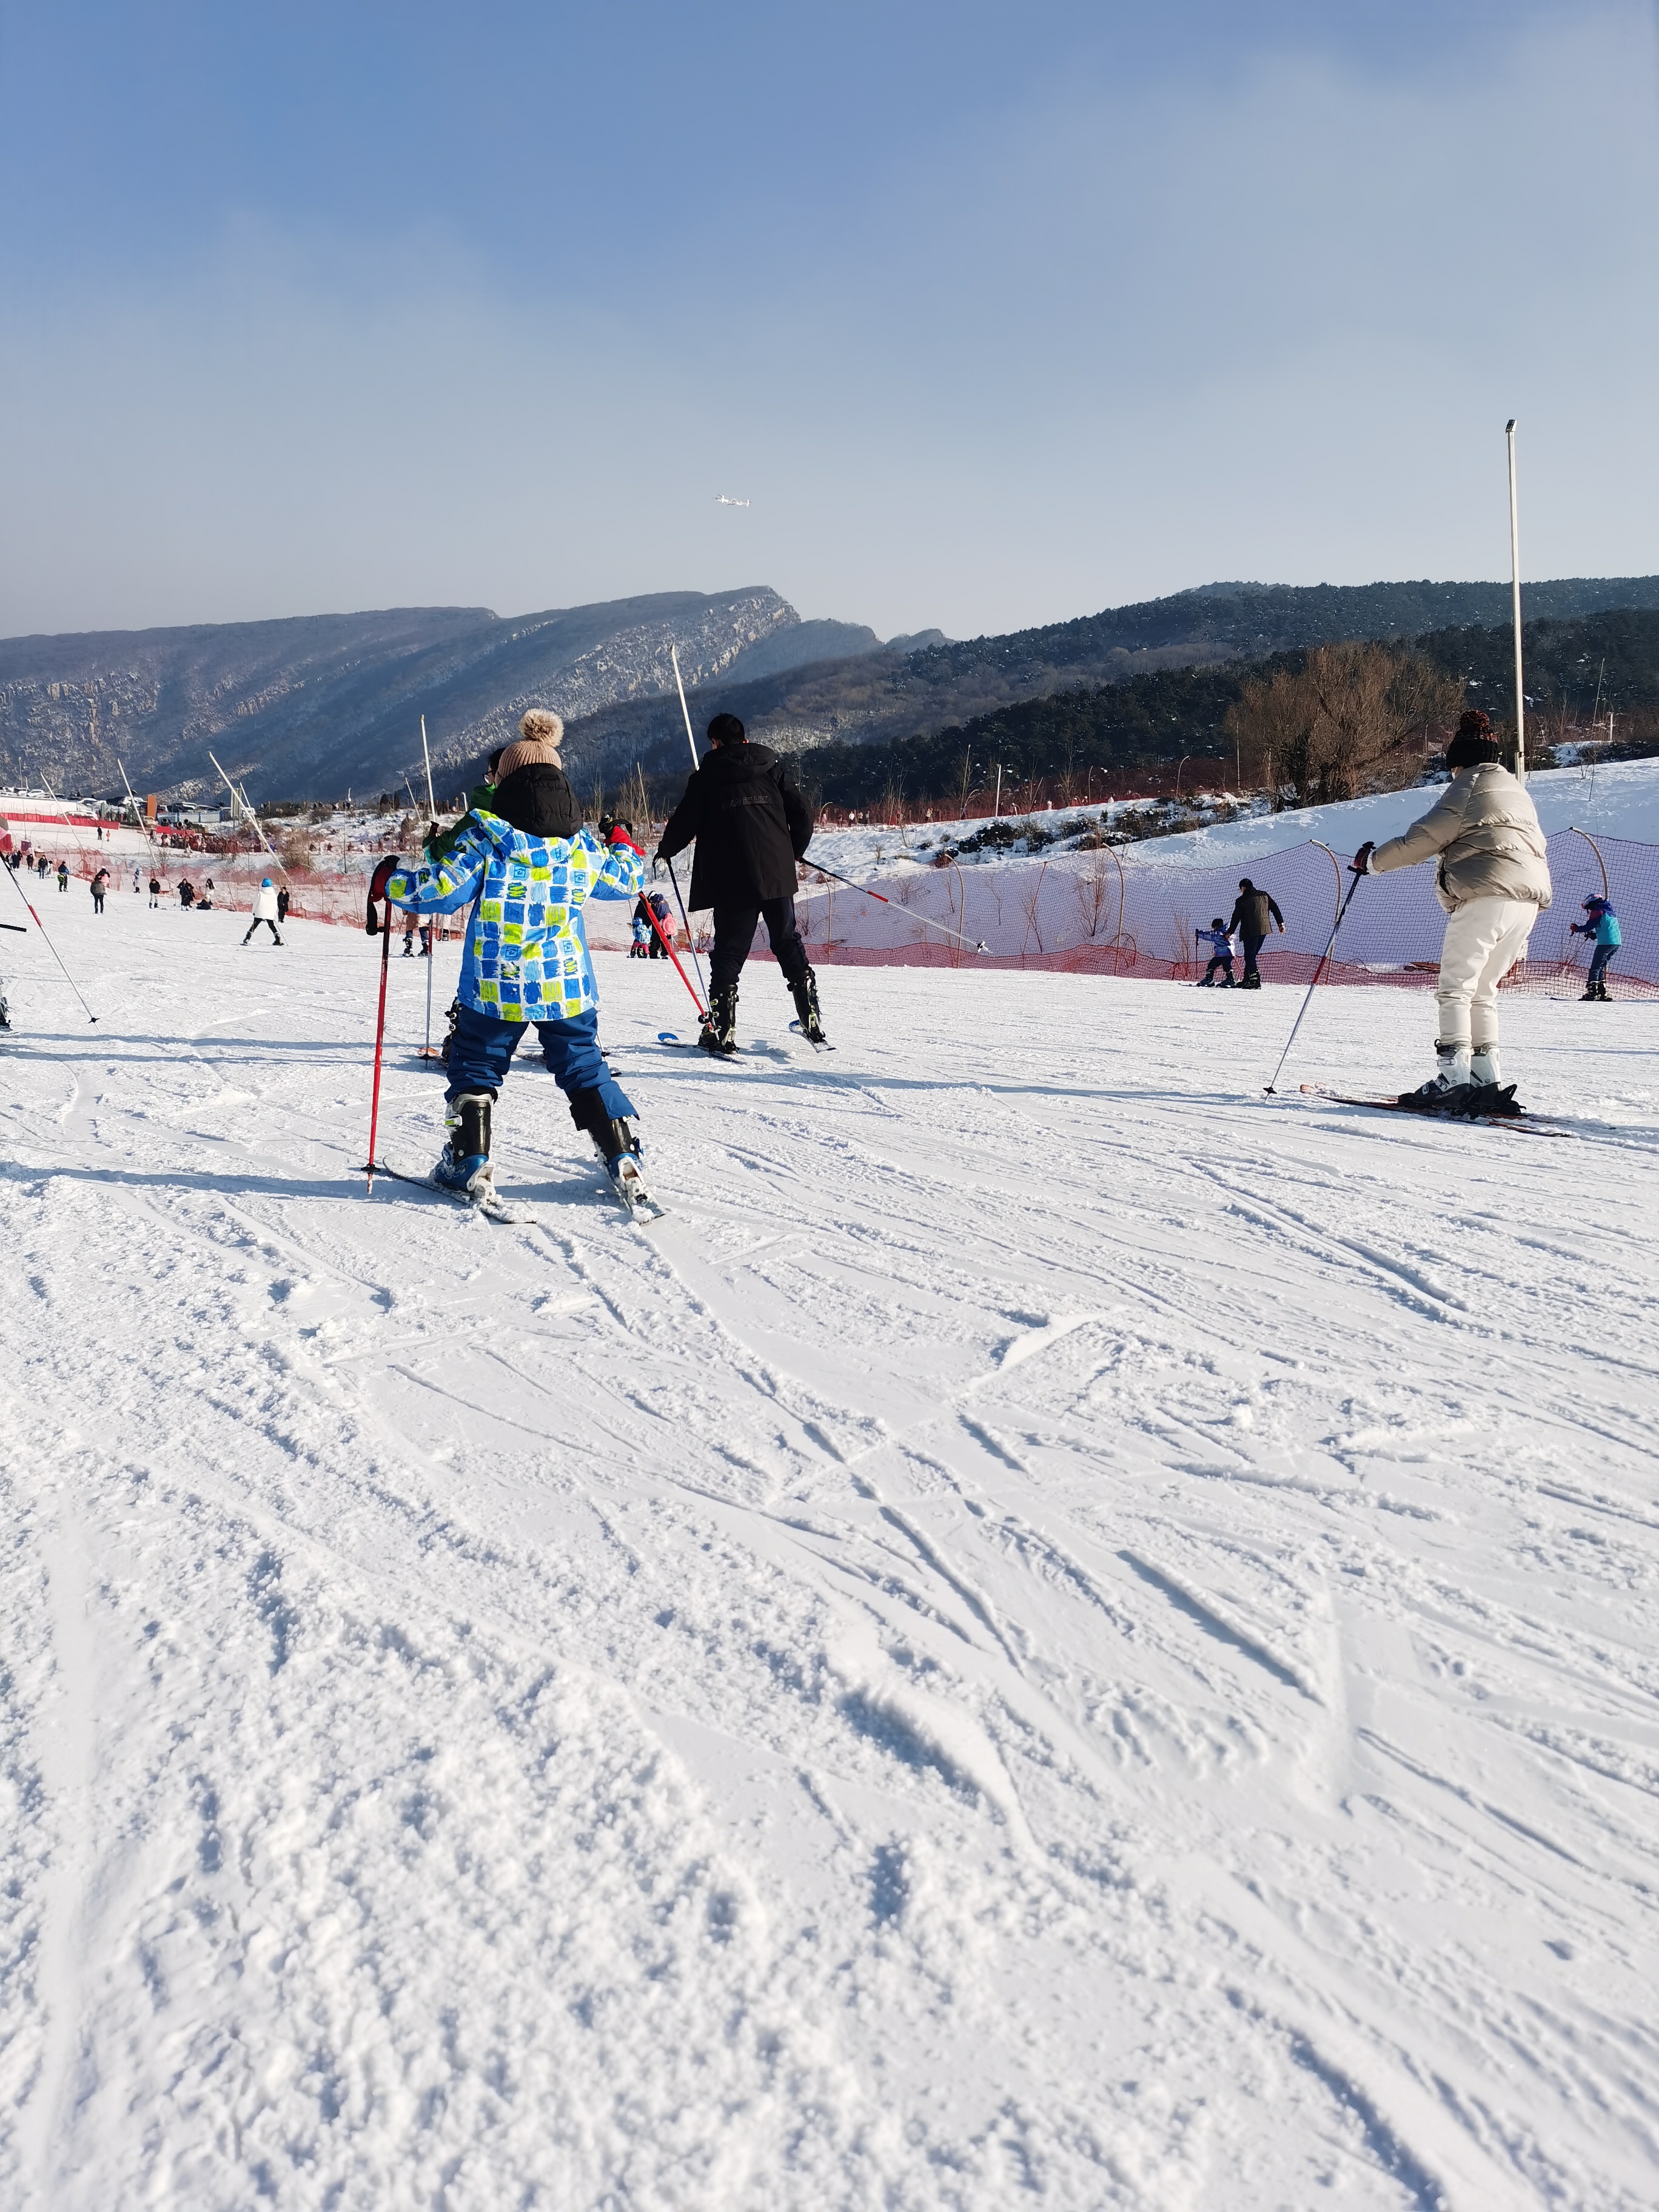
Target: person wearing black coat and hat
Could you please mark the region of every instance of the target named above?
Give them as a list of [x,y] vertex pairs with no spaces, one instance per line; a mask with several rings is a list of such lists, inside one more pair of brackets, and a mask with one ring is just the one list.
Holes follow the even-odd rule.
[[689,781],[684,796],[665,828],[656,857],[667,861],[696,841],[689,905],[714,912],[714,941],[710,966],[709,1012],[698,1040],[701,1048],[722,1055],[736,1052],[735,1023],[738,980],[761,916],[765,918],[771,948],[794,998],[801,1033],[812,1042],[824,1042],[816,981],[793,913],[798,865],[811,838],[814,817],[786,761],[748,740],[741,720],[721,713],[707,727],[711,750]]

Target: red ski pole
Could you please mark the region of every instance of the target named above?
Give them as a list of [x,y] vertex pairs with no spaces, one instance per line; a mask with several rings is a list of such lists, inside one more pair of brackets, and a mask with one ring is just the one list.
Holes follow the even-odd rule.
[[647,898],[644,902],[647,912],[658,937],[693,999],[700,1017],[705,1020],[708,1018],[708,1010],[691,982],[678,958],[672,942]]
[[377,1132],[390,946],[390,901],[386,902],[383,929],[377,926],[374,904],[372,896],[368,908],[368,933],[382,935],[382,945],[369,1139],[367,1165],[367,1190],[372,1194]]

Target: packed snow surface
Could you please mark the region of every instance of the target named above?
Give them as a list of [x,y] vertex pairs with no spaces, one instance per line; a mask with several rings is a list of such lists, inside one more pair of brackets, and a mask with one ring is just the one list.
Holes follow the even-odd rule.
[[[1428,1126],[1264,1090],[1297,1000],[1041,974],[830,969],[823,982],[834,1057],[790,1041],[776,969],[750,970],[734,1066],[658,1043],[692,1012],[671,968],[599,955],[605,1037],[639,1113],[666,1220],[630,1225],[528,1054],[496,1109],[499,1182],[536,1216],[507,1227],[423,1191],[363,1181],[377,948],[322,925],[241,951],[242,917],[36,896],[102,1019],[81,1020],[38,938],[0,938],[17,1030],[3,1047],[4,1820],[0,2201],[37,2212],[130,2208],[1645,2208],[1659,2201],[1659,1477],[1654,1456],[1659,1012],[1528,999],[1504,1006],[1509,1071],[1571,1136]],[[1392,992],[1318,997],[1286,1079],[1396,1088],[1427,1068],[1429,1006]],[[393,957],[381,1152],[420,1170],[441,1141],[440,1079],[418,1061],[427,970]]]

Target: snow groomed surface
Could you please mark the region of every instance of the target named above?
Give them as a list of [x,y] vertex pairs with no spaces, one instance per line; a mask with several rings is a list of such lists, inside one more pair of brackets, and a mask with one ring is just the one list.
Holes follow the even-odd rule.
[[[246,920],[46,896],[41,911],[105,1019],[74,1019],[39,941],[3,940],[17,1032],[3,1055],[5,1821],[3,2200],[27,2208],[972,2207],[1648,2207],[1656,2200],[1659,1540],[1653,1340],[1659,1012],[1519,1000],[1505,1006],[1506,1073],[1580,1141],[1536,1145],[1261,1092],[1291,1002],[1050,974],[836,970],[824,982],[832,1059],[792,1041],[775,970],[750,975],[731,1067],[657,1043],[690,1010],[668,966],[599,956],[605,1042],[636,1103],[667,1221],[631,1229],[546,1076],[517,1070],[497,1111],[498,1181],[538,1217],[514,1228],[362,1176],[376,956],[361,933],[298,924],[288,948],[238,946]],[[1429,1010],[1405,993],[1339,992],[1316,1000],[1287,1077],[1369,1091],[1421,1074]],[[423,1164],[440,1142],[439,1079],[418,1064],[425,969],[393,960],[386,1148]]]

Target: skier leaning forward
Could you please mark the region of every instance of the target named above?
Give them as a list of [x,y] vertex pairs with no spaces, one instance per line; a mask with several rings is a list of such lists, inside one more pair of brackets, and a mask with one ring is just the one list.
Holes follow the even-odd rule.
[[797,864],[809,844],[815,820],[787,761],[748,741],[740,719],[723,712],[707,726],[711,750],[688,781],[684,795],[664,830],[656,857],[668,861],[696,839],[690,903],[692,909],[713,908],[714,932],[709,983],[709,1012],[697,1041],[702,1049],[725,1056],[737,1052],[735,1028],[738,982],[760,918],[764,915],[772,951],[793,998],[803,1036],[814,1042],[824,1042],[815,978],[795,919]]
[[637,1111],[613,1079],[598,1046],[597,982],[580,933],[579,910],[588,896],[634,899],[641,887],[643,856],[620,827],[612,832],[608,850],[582,824],[556,749],[563,724],[550,710],[532,710],[520,726],[530,734],[505,749],[489,808],[475,804],[455,839],[436,860],[410,870],[395,858],[377,868],[370,896],[421,914],[452,912],[471,902],[455,1019],[447,1054],[449,1140],[432,1178],[446,1189],[483,1200],[493,1188],[490,1156],[492,1106],[526,1027],[535,1022],[545,1065],[566,1095],[575,1127],[588,1133],[623,1198],[642,1192],[638,1140],[628,1123]]
[[1425,1111],[1443,1113],[1513,1111],[1513,1085],[1501,1093],[1497,989],[1504,976],[1524,957],[1532,927],[1553,899],[1545,842],[1534,805],[1519,781],[1499,762],[1500,749],[1484,712],[1465,712],[1445,756],[1453,779],[1438,803],[1401,836],[1376,847],[1364,843],[1351,863],[1356,874],[1388,872],[1437,854],[1437,896],[1448,915],[1437,988],[1438,1012],[1437,1070],[1433,1078],[1399,1102]]

